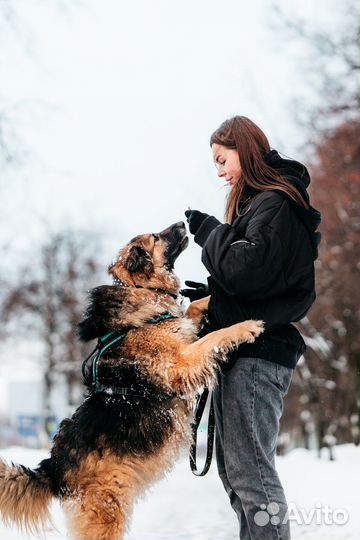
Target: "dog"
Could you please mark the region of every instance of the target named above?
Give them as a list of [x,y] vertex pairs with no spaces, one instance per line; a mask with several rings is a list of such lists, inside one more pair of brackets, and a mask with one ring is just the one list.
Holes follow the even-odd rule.
[[247,321],[197,337],[209,304],[209,297],[192,303],[186,311],[177,300],[180,283],[173,271],[175,260],[188,245],[184,222],[179,222],[156,234],[146,234],[133,238],[119,253],[117,260],[109,268],[114,285],[103,285],[91,290],[89,305],[79,326],[81,340],[103,339],[102,354],[85,362],[83,371],[87,390],[86,398],[70,419],[63,419],[53,441],[50,457],[42,461],[35,470],[0,461],[0,513],[5,524],[14,524],[34,534],[50,524],[49,504],[53,497],[59,498],[68,518],[68,527],[73,538],[87,540],[108,540],[121,539],[129,526],[134,504],[147,488],[172,468],[181,450],[190,446],[194,404],[196,396],[203,387],[214,388],[218,369],[228,353],[243,342],[252,342],[264,330],[262,321]]

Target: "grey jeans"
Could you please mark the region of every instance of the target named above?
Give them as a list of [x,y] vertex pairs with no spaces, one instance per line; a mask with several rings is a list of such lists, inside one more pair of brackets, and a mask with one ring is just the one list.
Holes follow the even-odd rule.
[[260,358],[238,358],[231,368],[219,373],[219,383],[213,392],[216,423],[216,456],[219,475],[239,520],[241,540],[290,540],[289,522],[286,518],[287,505],[283,489],[274,462],[280,420],[283,408],[283,398],[286,394],[291,382],[293,370]]

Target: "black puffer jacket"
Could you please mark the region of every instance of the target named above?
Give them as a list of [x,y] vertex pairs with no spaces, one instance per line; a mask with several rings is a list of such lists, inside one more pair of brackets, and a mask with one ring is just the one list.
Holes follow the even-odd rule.
[[[308,210],[296,203],[283,192],[274,190],[254,194],[247,207],[232,225],[222,224],[213,216],[207,217],[195,235],[195,240],[202,248],[202,261],[210,274],[208,281],[211,298],[209,306],[209,318],[213,329],[225,327],[249,319],[263,319],[266,324],[266,330],[254,343],[241,345],[234,356],[263,358],[293,368],[305,350],[305,344],[299,332],[291,323],[299,320],[305,316],[315,299],[314,274],[314,261],[317,257],[320,233],[316,231],[321,219],[319,212],[312,207]],[[301,163],[282,158],[273,150],[266,155],[266,162],[293,183],[309,202],[306,189],[310,182],[308,171]]]

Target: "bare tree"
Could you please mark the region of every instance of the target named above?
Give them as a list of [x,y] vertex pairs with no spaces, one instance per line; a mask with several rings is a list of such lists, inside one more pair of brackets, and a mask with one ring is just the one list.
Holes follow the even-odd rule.
[[[43,373],[44,384],[43,413],[45,420],[45,429],[47,429],[47,419],[54,415],[51,409],[51,395],[55,384],[60,375],[64,377],[67,385],[69,407],[74,408],[80,395],[79,386],[81,379],[81,362],[88,352],[88,347],[77,339],[76,328],[83,312],[87,290],[99,283],[99,244],[89,235],[80,235],[67,231],[51,237],[38,256],[32,253],[32,259],[23,270],[18,283],[11,287],[4,301],[1,316],[2,321],[8,323],[15,318],[26,323],[21,325],[25,332],[25,336],[36,336],[44,344]],[[38,261],[35,266],[33,260]]]
[[[0,90],[0,170],[3,176],[7,168],[23,164],[29,151],[29,147],[23,137],[21,136],[18,124],[20,115],[27,116],[29,110],[33,110],[34,106],[39,107],[39,102],[34,103],[34,100],[23,103],[14,102],[13,98],[4,96]],[[16,0],[0,0],[0,80],[1,78],[1,52],[7,50],[7,46],[6,38],[10,36],[15,37],[15,41],[19,44],[23,54],[24,62],[29,60],[36,63],[39,58],[37,49],[33,44],[36,38],[28,22],[22,17],[21,6]],[[73,0],[69,2],[65,0],[52,0],[52,4],[57,11],[64,16],[69,16],[73,11],[81,5],[81,0]],[[38,6],[42,4],[46,7],[49,3],[48,0],[42,0],[32,3]]]
[[[307,136],[306,147],[310,150],[317,142],[318,134],[328,134],[341,123],[349,121],[359,121],[360,113],[360,93],[359,78],[360,64],[358,47],[360,35],[360,6],[349,0],[337,5],[338,11],[337,15],[338,27],[336,31],[324,25],[323,21],[313,20],[311,22],[282,9],[276,3],[272,8],[272,24],[281,37],[282,43],[285,39],[290,44],[294,42],[301,45],[302,57],[298,58],[298,65],[308,90],[312,89],[314,100],[311,102],[303,97],[295,97],[292,109],[294,113],[294,120],[306,130]],[[297,61],[294,55],[293,62]],[[304,59],[304,51],[307,51]]]
[[321,97],[315,105],[297,100],[297,119],[301,119],[308,135],[307,148],[311,150],[309,167],[312,175],[311,197],[313,205],[322,211],[322,240],[319,259],[316,263],[317,300],[308,317],[298,325],[306,337],[308,348],[304,361],[294,378],[294,383],[288,395],[282,429],[294,430],[303,443],[312,430],[319,448],[326,446],[331,450],[334,442],[358,441],[359,436],[360,372],[360,348],[358,338],[360,326],[359,294],[360,290],[360,241],[359,237],[360,227],[359,205],[360,189],[359,107],[360,103],[358,42],[360,34],[360,19],[355,6],[346,3],[339,7],[342,28],[335,34],[318,28],[316,21],[311,26],[303,20],[291,18],[282,12],[276,11],[281,29],[290,38],[307,46],[309,51],[308,61],[300,66],[303,72],[311,74],[314,91]]

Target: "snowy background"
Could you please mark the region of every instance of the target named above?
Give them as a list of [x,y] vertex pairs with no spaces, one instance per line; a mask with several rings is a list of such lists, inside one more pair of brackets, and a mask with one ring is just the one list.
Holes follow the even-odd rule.
[[[69,4],[60,0],[6,0],[0,2],[0,149],[4,155],[9,152],[9,166],[0,169],[0,239],[2,274],[0,292],[11,286],[8,282],[23,266],[25,274],[36,270],[40,250],[51,234],[70,229],[75,236],[84,231],[100,237],[102,247],[97,256],[101,268],[99,280],[109,282],[106,269],[122,245],[137,234],[159,230],[184,218],[184,212],[189,206],[223,218],[226,187],[216,174],[209,145],[209,136],[224,119],[236,114],[248,115],[264,130],[273,146],[292,158],[303,159],[298,150],[306,141],[307,133],[296,117],[295,97],[309,108],[322,99],[312,84],[313,72],[304,72],[304,61],[310,48],[307,42],[287,39],[274,8],[283,9],[291,21],[298,17],[306,23],[316,21],[320,29],[335,32],[343,18],[334,0],[310,2],[255,0],[250,3],[228,0],[222,5],[212,0],[184,1],[176,5],[163,0],[126,2],[114,0],[78,0]],[[38,383],[43,375],[38,370],[41,347],[33,332],[22,344],[18,330],[0,350],[0,410],[9,410],[8,381],[29,380]],[[177,262],[176,271],[181,279],[205,280],[207,273],[200,261],[200,248],[192,241]],[[18,357],[15,371],[11,359],[14,354]]]
[[[314,453],[303,449],[296,449],[285,457],[277,457],[277,468],[283,482],[292,518],[290,522],[292,540],[358,540],[360,533],[360,518],[358,510],[360,501],[359,491],[357,485],[360,472],[360,449],[350,445],[341,445],[336,448],[336,462],[329,462],[325,453],[321,460]],[[208,475],[203,478],[196,478],[190,471],[188,460],[184,458],[167,478],[152,488],[145,498],[136,505],[130,532],[126,536],[126,540],[235,540],[238,536],[238,528],[236,516],[231,508],[213,463]],[[14,460],[33,467],[48,454],[44,451],[35,451],[14,447],[0,453],[9,460]],[[57,530],[46,534],[47,540],[58,540],[66,538],[65,518],[58,504],[54,503],[52,509],[52,516]],[[4,540],[19,540],[25,538],[18,531],[2,528],[0,524],[0,538]],[[311,513],[326,506],[331,510],[330,514],[337,523],[326,524],[323,515],[317,520],[316,515]],[[346,511],[346,522],[341,524],[344,515]]]
[[[350,105],[346,90],[354,87],[350,72],[344,71],[339,50],[315,33],[310,39],[303,38],[309,26],[342,40],[345,16],[353,2],[346,0],[343,10],[335,0],[304,1],[286,0],[255,0],[251,2],[200,0],[175,3],[163,0],[126,2],[117,0],[0,0],[0,297],[0,456],[27,465],[35,465],[46,455],[44,435],[35,433],[44,415],[44,374],[49,367],[49,344],[56,348],[55,364],[64,368],[55,373],[49,406],[56,421],[72,412],[81,392],[78,374],[84,352],[72,344],[73,357],[63,347],[69,340],[68,320],[60,320],[53,337],[46,333],[44,285],[47,281],[42,256],[59,233],[76,240],[84,238],[80,253],[91,257],[92,278],[82,275],[71,285],[83,294],[92,285],[110,282],[105,270],[121,246],[138,233],[160,230],[183,218],[188,205],[223,218],[226,188],[216,174],[209,145],[210,134],[228,117],[238,114],[250,117],[266,132],[272,146],[287,156],[304,161],[311,156],[312,110],[320,110],[336,92]],[[326,441],[348,441],[359,436],[359,416],[354,411],[359,311],[354,286],[360,266],[354,236],[359,230],[358,208],[351,207],[349,200],[358,201],[357,192],[350,191],[359,175],[320,161],[325,178],[318,174],[315,192],[323,213],[323,252],[318,268],[330,271],[318,277],[318,313],[303,328],[311,352],[296,372],[293,399],[288,396],[281,440],[282,450],[304,445],[314,449],[320,437],[318,427],[325,427]],[[227,540],[237,537],[237,521],[213,466],[205,479],[192,477],[186,459],[137,506],[128,540],[166,539]],[[308,512],[318,503],[349,512],[349,520],[343,525],[292,524],[294,540],[359,539],[359,497],[355,487],[359,472],[359,447],[343,443],[334,448],[335,461],[329,461],[325,448],[320,461],[315,451],[297,447],[278,459],[278,467],[289,502]],[[182,283],[186,279],[205,280],[206,272],[200,261],[200,249],[192,242],[175,266]],[[357,152],[345,136],[322,154],[355,166],[350,157]],[[60,242],[57,263],[62,272],[52,300],[55,312],[60,302],[70,248]],[[59,532],[49,532],[48,538],[65,538],[64,518],[56,503],[52,511]],[[22,538],[17,531],[0,527],[0,539]],[[69,374],[75,374],[75,399],[69,401]],[[315,43],[318,57],[315,63],[306,63]],[[300,23],[295,40],[285,30]],[[348,286],[348,298],[332,285]],[[345,177],[343,200],[341,189],[342,173]],[[83,297],[79,293],[78,306],[83,307]],[[341,223],[335,239],[333,230]],[[332,185],[329,170],[335,175]]]

